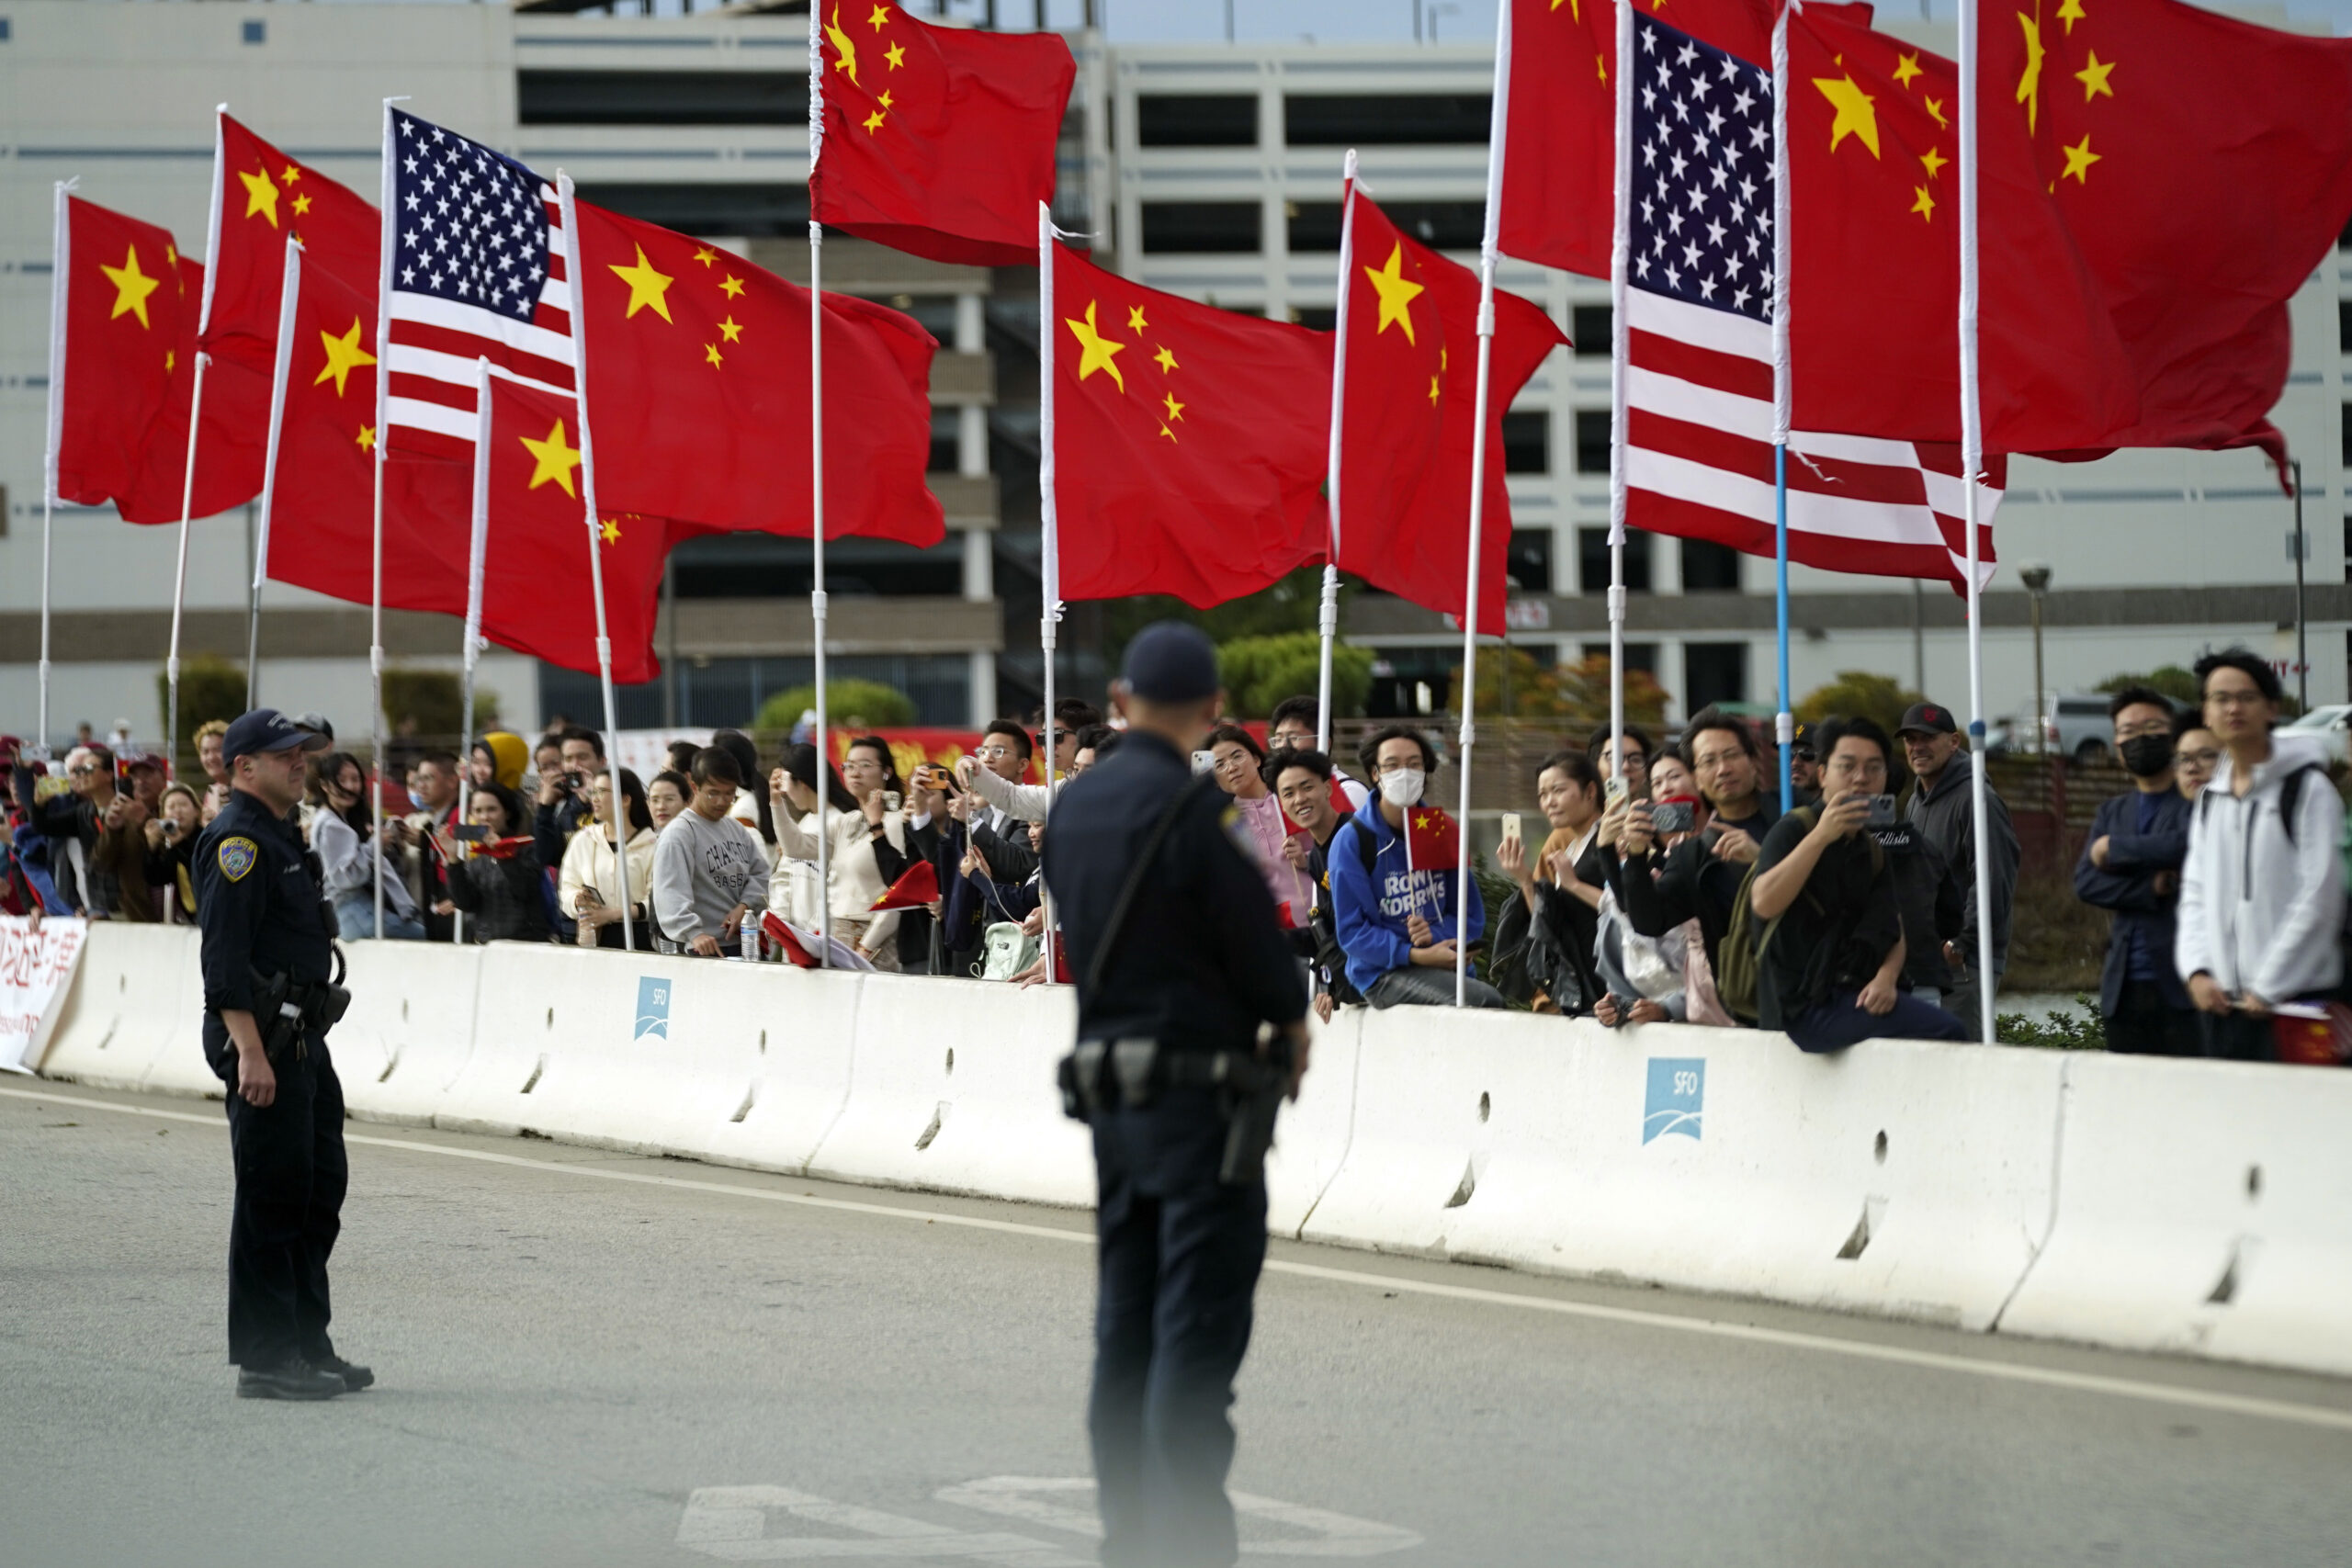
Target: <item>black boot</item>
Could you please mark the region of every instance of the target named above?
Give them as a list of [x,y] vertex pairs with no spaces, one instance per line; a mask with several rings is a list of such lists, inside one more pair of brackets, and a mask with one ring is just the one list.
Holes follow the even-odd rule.
[[260,1398],[307,1401],[332,1399],[345,1393],[349,1385],[342,1375],[313,1365],[298,1355],[291,1355],[267,1367],[241,1369],[236,1391],[238,1398]]
[[330,1352],[311,1358],[311,1364],[322,1371],[343,1378],[347,1392],[357,1393],[373,1385],[375,1378],[371,1369],[351,1363]]

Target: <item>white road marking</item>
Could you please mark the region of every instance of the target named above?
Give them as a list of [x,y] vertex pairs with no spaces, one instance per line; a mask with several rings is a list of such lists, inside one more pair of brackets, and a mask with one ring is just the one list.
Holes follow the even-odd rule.
[[[1245,1525],[1241,1551],[1246,1555],[1333,1558],[1374,1556],[1423,1545],[1423,1538],[1415,1532],[1333,1512],[1235,1491],[1229,1496],[1241,1519],[1264,1519],[1305,1533],[1303,1537],[1252,1540]],[[939,1490],[933,1499],[1100,1540],[1103,1532],[1091,1503],[1097,1483],[1090,1477],[1061,1478],[997,1476]],[[1047,1497],[1082,1495],[1088,1500],[1085,1507],[1069,1506]]]
[[[1008,1568],[1086,1568],[1091,1559],[1076,1557],[1044,1541],[1012,1534],[958,1532],[941,1526],[774,1485],[698,1487],[691,1495],[680,1523],[676,1544],[697,1553],[733,1562],[842,1559],[956,1558]],[[861,1532],[854,1538],[766,1534],[771,1509],[820,1525]]]
[[[2352,1433],[2352,1411],[2155,1382],[1897,1347],[1870,1341],[1467,1286],[1270,1258],[1266,1272],[1407,1294],[1446,1299],[1822,1353],[1967,1376]],[[346,1143],[649,1186],[1088,1245],[1094,1239],[1091,1231],[1017,1223],[952,1213],[757,1189],[731,1183],[672,1177],[347,1133]],[[26,1090],[0,1088],[0,1097],[226,1128],[223,1118]]]

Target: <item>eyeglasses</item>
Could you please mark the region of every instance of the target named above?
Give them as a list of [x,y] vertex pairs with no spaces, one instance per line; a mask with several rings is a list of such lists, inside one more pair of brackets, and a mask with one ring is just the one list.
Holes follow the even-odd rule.
[[1006,745],[987,745],[978,749],[975,755],[985,760],[1003,760],[1015,755],[1015,749]]
[[2150,735],[2168,735],[2171,728],[2167,723],[2158,720],[2133,726],[2119,726],[2116,732],[2118,740],[2124,741]]
[[2217,765],[2221,753],[2218,748],[2180,750],[2177,754],[2177,761],[2209,768]]
[[2204,699],[2207,705],[2223,707],[2251,707],[2268,701],[2258,689],[2208,691]]

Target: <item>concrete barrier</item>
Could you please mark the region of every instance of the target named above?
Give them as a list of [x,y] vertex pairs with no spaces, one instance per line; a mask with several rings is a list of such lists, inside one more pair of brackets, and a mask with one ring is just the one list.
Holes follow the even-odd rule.
[[226,1091],[204,1063],[201,1046],[202,992],[197,932],[193,927],[95,921],[90,925],[74,976],[62,1004],[39,1069],[43,1077],[101,1087],[220,1096]]
[[1329,1026],[1308,1020],[1312,1032],[1308,1071],[1298,1101],[1283,1105],[1278,1114],[1274,1143],[1266,1162],[1270,1232],[1295,1238],[1342,1167],[1352,1129],[1361,1034],[1366,1010],[1350,1009],[1338,1011]]
[[2069,1057],[2055,1227],[1998,1326],[2007,1332],[2352,1374],[2352,1074],[2263,1066],[2085,1055]]
[[349,1111],[362,1120],[426,1125],[474,1051],[475,1010],[485,949],[412,942],[357,940],[343,943],[352,1004],[329,1038]]
[[894,981],[871,979],[856,1020],[854,1065],[847,1106],[808,1165],[809,1175],[1074,1205],[1090,1204],[1095,1195],[1091,1138],[1084,1126],[1062,1115],[1054,1069],[1074,1037],[1074,992],[1063,987],[1025,988],[958,980]]

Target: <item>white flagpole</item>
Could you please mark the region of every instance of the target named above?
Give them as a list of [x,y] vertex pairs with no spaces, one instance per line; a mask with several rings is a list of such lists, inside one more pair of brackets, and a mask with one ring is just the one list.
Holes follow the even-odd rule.
[[[1048,201],[1038,202],[1040,333],[1040,370],[1041,584],[1044,601],[1040,625],[1044,666],[1045,733],[1048,740],[1044,770],[1047,792],[1048,818],[1057,786],[1054,766],[1057,624],[1059,616],[1058,520],[1055,424],[1056,343],[1054,337],[1054,231]],[[1040,952],[1046,984],[1055,982],[1055,917],[1051,897],[1040,877],[1043,916]]]
[[1982,591],[1977,516],[1978,487],[1984,457],[1977,329],[1980,283],[1977,147],[1979,14],[1976,0],[1960,0],[1959,115],[1960,245],[1959,336],[1970,706],[1969,734],[1978,948],[1976,955],[1979,1041],[1994,1041],[1995,971],[1989,884],[1988,815],[1982,641]]
[[[382,937],[385,897],[383,872],[381,786],[386,747],[386,723],[382,705],[383,644],[383,520],[386,453],[389,444],[389,367],[379,363],[376,382],[377,438],[373,455],[371,634],[371,735],[374,778],[369,789],[375,862],[373,883],[375,936]],[[395,180],[392,106],[399,99],[384,98],[380,209],[383,218],[379,269],[379,308],[377,340],[379,360],[386,358],[394,251]]]
[[255,610],[249,634],[246,707],[255,706],[258,633],[258,596],[266,574],[276,480],[277,474],[283,418],[290,370],[303,249],[300,241],[289,238],[286,243],[280,311],[276,346],[265,472],[255,535],[253,584]]
[[1616,7],[1616,58],[1611,274],[1612,347],[1611,375],[1611,403],[1610,547],[1611,578],[1607,599],[1611,650],[1611,778],[1623,778],[1624,673],[1624,620],[1623,546],[1628,509],[1627,446],[1628,416],[1630,202],[1632,175],[1632,86],[1635,47],[1633,6],[1623,3]]
[[[173,606],[166,660],[165,776],[175,774],[181,639],[194,481],[198,452],[201,408],[209,354],[199,346],[195,360],[184,472],[182,516],[179,521]],[[206,340],[217,274],[224,163],[220,118],[226,110],[226,103],[216,106],[215,157],[207,227],[207,256],[197,339],[200,346]],[[166,921],[175,923],[177,913],[175,900],[166,900]]]
[[823,65],[820,39],[820,6],[813,0],[809,7],[809,182],[811,214],[808,226],[810,252],[810,435],[812,530],[812,584],[810,604],[816,701],[815,766],[812,773],[818,844],[820,964],[831,967],[831,912],[829,820],[831,774],[826,635],[828,608],[824,562],[824,486],[821,265],[822,225],[816,216],[817,171],[824,132]]
[[1329,755],[1333,731],[1333,660],[1338,618],[1339,554],[1341,534],[1342,424],[1350,292],[1351,285],[1354,192],[1358,178],[1358,152],[1351,147],[1344,157],[1342,222],[1338,267],[1338,286],[1327,476],[1327,500],[1329,517],[1328,557],[1323,577],[1319,620],[1320,644],[1317,696],[1317,748]]
[[[458,821],[469,821],[474,694],[479,655],[484,646],[481,634],[489,513],[490,445],[492,437],[491,366],[486,357],[478,357],[478,412],[472,483],[468,605],[462,636],[461,727],[458,807]],[[452,943],[463,944],[463,910],[453,914]],[[565,214],[567,231],[571,223],[571,213]]]
[[1774,373],[1776,607],[1779,698],[1775,734],[1779,758],[1779,801],[1783,811],[1792,807],[1792,750],[1794,732],[1790,662],[1789,544],[1787,465],[1792,414],[1792,360],[1791,339],[1792,191],[1788,136],[1788,46],[1789,6],[1783,6],[1772,33],[1774,194],[1772,330]]
[[65,354],[66,304],[69,286],[70,232],[68,197],[78,183],[78,177],[57,182],[54,187],[51,310],[47,419],[44,468],[40,640],[38,671],[38,726],[35,754],[41,761],[49,760],[51,624],[51,587],[54,511],[58,499]]
[[1455,1006],[1465,1007],[1468,960],[1464,921],[1471,887],[1469,824],[1475,735],[1476,657],[1481,585],[1484,482],[1487,454],[1496,268],[1498,255],[1499,209],[1504,164],[1510,48],[1510,0],[1498,0],[1496,64],[1490,118],[1489,152],[1481,252],[1476,381],[1463,631],[1462,710],[1458,741],[1457,885],[1455,905]]
[[[568,174],[559,170],[558,191],[563,225],[567,276],[575,303],[573,325],[582,504],[595,613],[597,653],[605,723],[605,754],[611,775],[608,791],[613,804],[616,869],[624,951],[634,950],[633,925],[629,913],[630,893],[628,861],[628,820],[619,780],[619,730],[602,565],[601,521],[596,504],[588,390],[590,386],[585,311],[577,308],[584,301],[586,276],[582,264],[573,184]],[[485,392],[481,428],[486,432],[490,423]],[[603,830],[592,822],[590,831]]]

